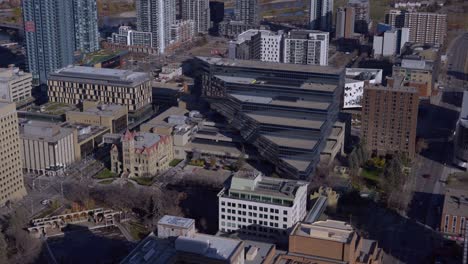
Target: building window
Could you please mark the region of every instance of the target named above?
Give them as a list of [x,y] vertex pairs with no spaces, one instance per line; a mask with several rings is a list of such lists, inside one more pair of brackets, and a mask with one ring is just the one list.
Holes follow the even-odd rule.
[[460,232],[458,233],[463,234],[464,234],[465,228],[465,217],[461,217],[460,224],[461,222],[460,227]]
[[452,233],[455,233],[456,229],[457,221],[457,217],[455,216],[453,216],[452,229]]

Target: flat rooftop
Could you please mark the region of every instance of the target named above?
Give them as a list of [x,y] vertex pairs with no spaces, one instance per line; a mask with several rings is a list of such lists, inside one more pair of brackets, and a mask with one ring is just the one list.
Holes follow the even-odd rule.
[[468,213],[468,189],[463,189],[447,188],[446,191],[444,201],[444,205],[443,209],[445,214],[456,215],[467,215]]
[[275,135],[267,134],[261,134],[261,136],[267,139],[280,147],[289,148],[303,149],[310,150],[314,149],[318,142],[319,141],[315,139],[311,139],[295,138],[290,136],[288,137]]
[[203,256],[209,259],[228,260],[242,245],[242,241],[234,239],[215,236],[197,233],[192,237],[185,237],[179,236],[175,242],[175,246],[177,251],[182,252],[192,253]]
[[299,171],[306,171],[312,162],[311,160],[296,159],[292,157],[281,157],[280,159],[284,162],[291,166]]
[[162,138],[162,137],[154,133],[139,132],[131,132],[127,131],[122,137],[122,141],[134,139],[135,141],[134,145],[135,149],[142,150],[149,149],[155,146]]
[[276,96],[272,93],[268,95],[264,93],[257,93],[253,92],[251,93],[229,93],[231,96],[244,103],[251,103],[268,105],[272,105],[288,107],[293,107],[309,109],[324,110],[328,110],[330,103],[326,102],[313,101],[303,100],[299,97],[291,98],[285,98],[280,96]]
[[154,125],[167,124],[167,122],[166,120],[171,116],[182,116],[186,115],[189,111],[183,108],[177,107],[172,107],[161,113],[157,116],[149,121],[143,124],[144,125]]
[[199,56],[198,59],[209,64],[213,65],[230,67],[245,68],[260,69],[273,70],[277,69],[283,71],[290,71],[310,73],[314,73],[335,75],[339,75],[343,72],[344,68],[338,68],[330,66],[305,65],[293,64],[280,64],[272,62],[265,62],[249,60],[237,60],[224,58],[210,57],[203,57]]
[[235,173],[231,181],[231,184],[229,188],[229,192],[234,191],[234,192],[239,191],[243,193],[249,193],[257,195],[262,195],[279,198],[284,198],[292,200],[295,199],[296,194],[299,188],[307,188],[307,183],[300,181],[276,178],[268,177],[263,176],[260,172],[256,171],[248,170],[242,170]]
[[100,116],[110,117],[114,117],[119,114],[122,113],[126,112],[127,107],[123,105],[109,104],[107,105],[101,105],[97,107],[92,107],[88,108],[81,112],[79,111],[69,111],[74,113],[75,114],[89,115],[90,114]]
[[19,121],[19,129],[21,138],[25,138],[33,140],[44,141],[53,143],[58,141],[74,133],[72,128],[62,128],[59,123],[43,122],[45,121],[28,120],[24,119]]
[[306,90],[308,91],[331,92],[335,91],[339,87],[336,85],[329,84],[317,82],[303,82],[293,83],[289,82],[287,83],[276,80],[270,79],[263,77],[253,78],[255,77],[244,77],[224,75],[215,75],[215,77],[228,83],[232,83],[262,87],[263,86],[275,86],[280,87],[286,89],[286,88]]
[[129,70],[121,70],[115,69],[99,68],[80,66],[70,66],[58,70],[50,74],[50,79],[54,80],[58,78],[84,79],[112,81],[120,82],[135,83],[142,83],[150,80],[149,74],[142,72],[136,72]]
[[267,112],[254,112],[245,114],[249,117],[262,124],[268,124],[280,126],[288,126],[301,128],[310,129],[320,130],[323,125],[326,122],[322,120],[315,120],[303,118],[295,118],[295,116],[290,117],[269,115]]
[[168,215],[164,215],[158,222],[158,226],[160,224],[164,225],[177,227],[188,228],[194,225],[195,224],[195,220],[190,218],[186,218]]
[[344,222],[340,221],[330,220],[320,221],[310,224],[302,223],[298,223],[296,227],[293,230],[291,235],[300,236],[319,239],[337,242],[344,243],[349,243],[352,238],[354,233],[354,229],[348,224]]

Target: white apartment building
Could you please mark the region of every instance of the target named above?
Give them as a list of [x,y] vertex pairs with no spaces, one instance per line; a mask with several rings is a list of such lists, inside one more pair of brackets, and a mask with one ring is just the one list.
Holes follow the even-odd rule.
[[291,30],[285,38],[284,43],[283,59],[284,63],[299,64],[315,65],[328,66],[328,61],[329,37],[329,33],[327,32],[304,30]]
[[287,230],[292,227],[295,223],[302,220],[306,215],[307,191],[308,183],[299,181],[290,180],[266,177],[257,171],[239,171],[233,176],[229,187],[223,188],[218,195],[219,199],[219,230],[224,233],[239,232],[249,235],[271,239],[275,239],[284,240],[287,236]]
[[409,28],[402,28],[398,29],[393,29],[386,31],[380,36],[374,36],[373,45],[374,56],[393,56],[397,54],[401,54],[403,48],[406,43],[409,42]]
[[133,30],[128,26],[123,26],[119,27],[119,33],[113,33],[111,37],[111,42],[117,44],[121,44],[129,46],[131,46],[152,47],[152,33],[150,32],[144,32]]
[[23,167],[26,171],[31,172],[45,174],[55,174],[75,161],[79,151],[77,143],[77,133],[74,129],[62,127],[58,124],[46,122],[24,120],[20,125],[21,152]]
[[23,72],[18,68],[12,67],[7,68],[0,68],[0,99],[4,101],[13,102],[20,102],[26,100],[31,99],[32,79],[32,74]]
[[229,57],[232,58],[251,60],[258,60],[268,62],[281,62],[282,41],[283,37],[282,31],[277,33],[267,30],[250,29],[242,33],[237,37],[237,41],[231,42],[229,53]]
[[281,55],[282,41],[283,37],[281,33],[280,34],[274,33],[270,31],[262,30],[261,33],[261,56],[260,60],[266,62],[280,62],[281,60]]
[[136,0],[137,22],[137,31],[148,32],[152,33],[152,42],[153,48],[157,49],[160,53],[164,53],[171,40],[171,26],[176,22],[176,1],[172,0]]

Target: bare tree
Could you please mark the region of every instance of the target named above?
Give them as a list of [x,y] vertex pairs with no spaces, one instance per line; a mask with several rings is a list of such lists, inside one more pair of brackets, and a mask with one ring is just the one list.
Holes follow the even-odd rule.
[[28,223],[28,213],[24,207],[19,206],[9,213],[3,221],[6,227],[6,232],[5,232],[7,239],[10,243],[9,247],[16,254],[10,259],[10,263],[30,263],[34,261],[39,256],[42,244],[40,240],[33,239],[25,229]]
[[8,258],[7,254],[8,246],[5,239],[5,234],[4,236],[3,232],[0,232],[0,263],[8,263]]

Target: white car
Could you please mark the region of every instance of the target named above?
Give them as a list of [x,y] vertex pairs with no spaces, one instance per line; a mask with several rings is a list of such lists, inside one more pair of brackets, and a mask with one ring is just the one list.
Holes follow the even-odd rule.
[[51,201],[47,199],[46,199],[42,201],[41,202],[42,205],[46,205],[50,204]]

